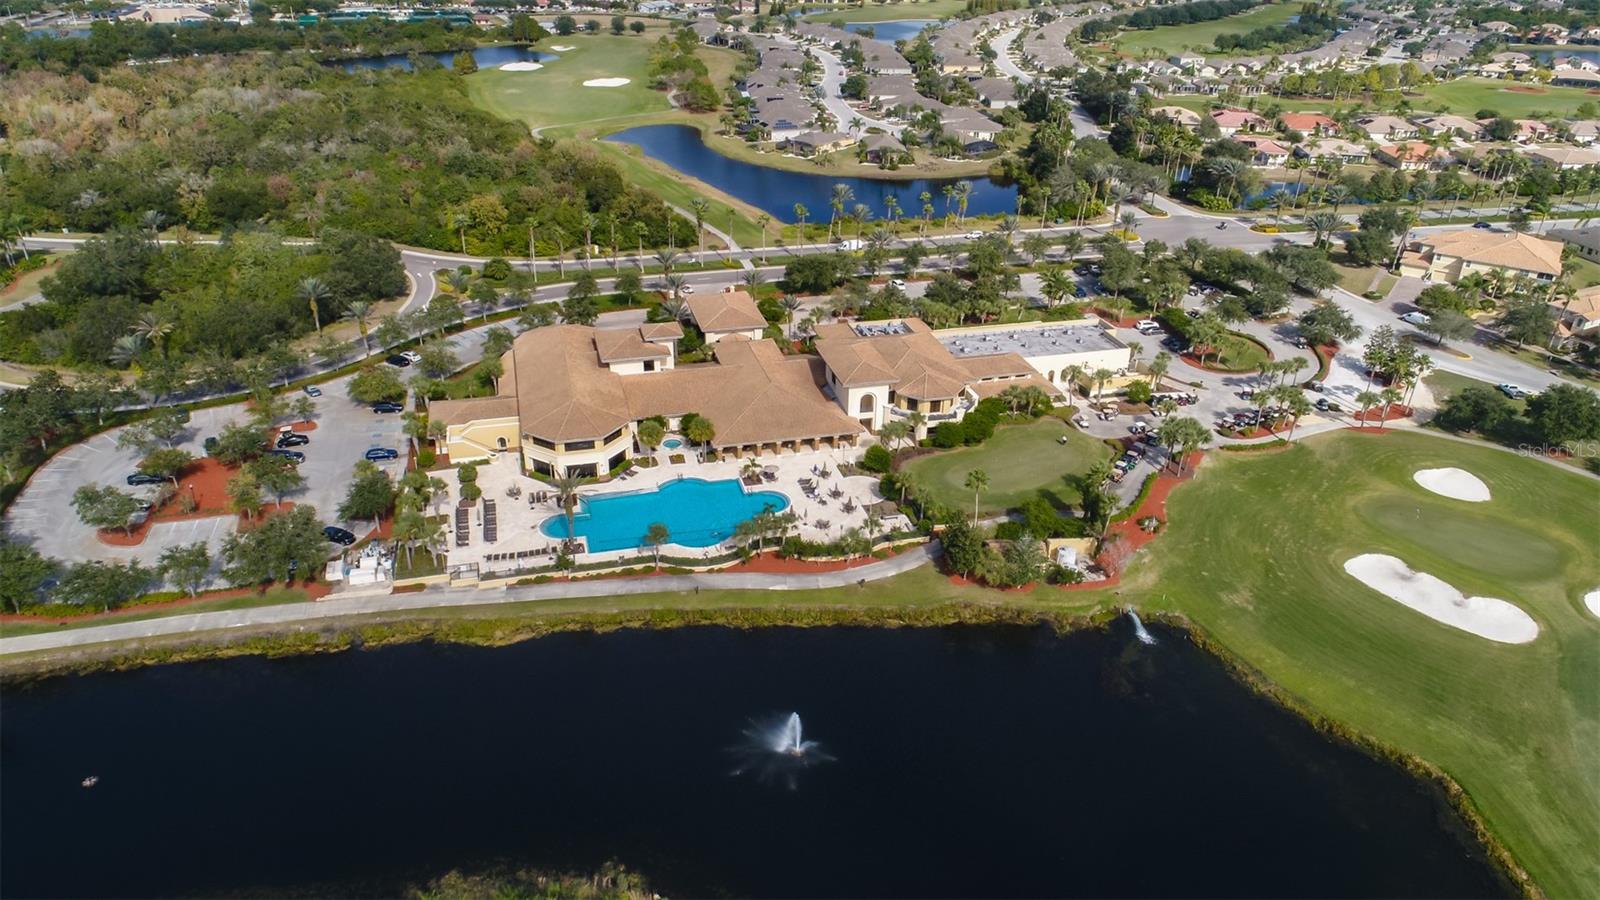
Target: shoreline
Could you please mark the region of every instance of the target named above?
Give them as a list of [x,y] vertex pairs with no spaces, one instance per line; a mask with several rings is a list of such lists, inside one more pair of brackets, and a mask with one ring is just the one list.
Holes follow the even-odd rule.
[[[928,607],[719,608],[698,610],[653,609],[541,614],[482,619],[410,618],[354,622],[331,620],[319,628],[269,635],[216,632],[57,651],[0,665],[0,688],[23,688],[58,677],[126,671],[151,666],[255,656],[274,658],[388,647],[427,641],[495,648],[562,633],[717,627],[738,629],[840,627],[909,628],[963,626],[1049,626],[1059,634],[1088,629],[1105,629],[1125,614],[1121,602],[1100,602],[1082,612],[1019,605],[1003,600],[994,604],[946,603]],[[1141,617],[1174,629],[1218,661],[1232,678],[1252,694],[1301,719],[1320,735],[1399,768],[1438,795],[1455,814],[1487,861],[1521,897],[1542,900],[1546,895],[1489,826],[1468,792],[1443,769],[1415,754],[1385,742],[1322,713],[1263,674],[1260,670],[1182,613],[1148,610]]]

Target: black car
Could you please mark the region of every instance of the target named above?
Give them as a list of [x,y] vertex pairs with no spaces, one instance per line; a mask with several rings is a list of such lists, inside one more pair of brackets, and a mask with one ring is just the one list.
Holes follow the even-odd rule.
[[411,360],[401,355],[396,354],[387,356],[386,361],[389,365],[399,368],[405,368],[411,365]]
[[203,445],[204,451],[209,455],[214,455],[219,447],[219,439],[215,436],[210,436],[204,439]]
[[1189,343],[1184,337],[1174,335],[1167,338],[1162,341],[1162,346],[1168,350],[1173,352],[1180,353],[1184,352],[1188,349]]
[[1481,220],[1473,223],[1472,227],[1476,229],[1490,229],[1493,227],[1491,222]]
[[135,473],[127,476],[126,483],[130,486],[134,486],[153,485],[160,484],[166,480],[162,476],[144,473]]
[[355,534],[347,530],[334,526],[328,526],[323,529],[324,536],[331,542],[344,546],[349,546],[355,543],[357,539]]
[[403,405],[396,402],[382,401],[372,404],[371,408],[373,412],[382,414],[389,413],[399,413],[403,411]]
[[288,459],[297,464],[305,461],[305,456],[304,452],[286,449],[274,449],[267,451],[267,455],[279,456]]
[[374,447],[365,451],[364,458],[369,461],[380,461],[393,460],[398,458],[398,452],[391,448],[378,448]]
[[290,431],[292,432],[283,432],[279,434],[276,440],[276,447],[280,449],[306,445],[309,444],[309,437],[303,434]]

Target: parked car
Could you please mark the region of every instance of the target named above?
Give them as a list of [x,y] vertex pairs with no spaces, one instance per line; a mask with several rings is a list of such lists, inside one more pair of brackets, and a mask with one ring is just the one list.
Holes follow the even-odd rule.
[[1081,286],[1076,288],[1074,293],[1077,298],[1086,298],[1088,295],[1088,290]]
[[355,543],[356,539],[356,535],[345,529],[334,526],[328,526],[323,529],[324,536],[331,542],[345,546],[349,546]]
[[679,293],[683,295],[691,295],[695,293],[695,290],[693,284],[685,284],[679,289]]
[[1404,314],[1399,317],[1402,322],[1419,327],[1425,326],[1431,322],[1431,317],[1425,313],[1418,311],[1413,311]]
[[1506,383],[1495,385],[1504,395],[1511,399],[1516,400],[1525,399],[1532,394],[1518,385]]
[[897,279],[890,279],[888,285],[896,289],[903,290],[907,287],[907,282],[903,279],[895,278]]
[[401,351],[400,355],[413,363],[417,363],[421,361],[421,356],[419,352],[412,350]]
[[281,449],[302,446],[309,444],[309,437],[301,433],[291,432],[280,433],[275,442],[276,448]]
[[384,461],[397,459],[399,454],[395,449],[389,448],[379,448],[375,447],[367,450],[364,455],[365,459],[372,461]]
[[396,402],[386,401],[381,401],[371,405],[372,412],[383,414],[388,413],[402,413],[404,408],[402,404]]
[[1141,334],[1150,335],[1159,333],[1163,330],[1161,325],[1153,320],[1147,319],[1142,319],[1137,322],[1134,329]]
[[1090,270],[1088,263],[1081,263],[1073,267],[1074,274],[1081,276],[1089,274]]
[[1187,351],[1189,344],[1186,338],[1176,335],[1172,335],[1162,341],[1162,345],[1165,349],[1177,353],[1181,353]]
[[315,385],[306,385],[302,388],[302,392],[306,395],[314,398],[322,396],[322,392],[321,388]]
[[865,241],[861,239],[845,239],[838,242],[840,249],[847,251],[858,251],[865,248]]
[[217,449],[220,445],[218,438],[215,436],[209,436],[203,440],[203,449],[207,455],[214,455]]
[[155,485],[163,483],[166,479],[161,476],[145,473],[134,473],[127,476],[126,483],[130,486],[134,486]]
[[299,451],[279,448],[267,451],[267,455],[279,456],[290,460],[296,464],[303,463],[306,457],[304,453]]
[[397,368],[404,368],[408,367],[413,363],[410,359],[400,354],[392,354],[385,359],[386,363]]
[[1473,223],[1472,227],[1475,229],[1490,229],[1493,227],[1491,222],[1480,220]]
[[1343,411],[1341,405],[1325,397],[1317,398],[1314,407],[1320,411],[1337,413]]

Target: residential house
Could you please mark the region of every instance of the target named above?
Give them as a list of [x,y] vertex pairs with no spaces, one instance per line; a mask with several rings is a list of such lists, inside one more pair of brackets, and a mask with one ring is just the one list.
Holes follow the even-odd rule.
[[1308,159],[1336,158],[1347,164],[1364,164],[1370,162],[1371,154],[1365,146],[1339,138],[1329,138],[1303,145],[1295,148],[1296,155]]
[[1380,146],[1374,155],[1379,161],[1404,171],[1433,170],[1441,169],[1453,162],[1455,158],[1448,151],[1420,141],[1413,141],[1394,145]]
[[1203,117],[1198,113],[1185,107],[1175,106],[1159,106],[1151,109],[1151,115],[1164,117],[1176,124],[1191,131],[1198,131]]
[[1589,88],[1595,88],[1600,87],[1600,73],[1592,70],[1567,66],[1552,70],[1550,85]]
[[1225,136],[1232,136],[1241,132],[1250,133],[1263,132],[1269,129],[1269,124],[1265,118],[1250,111],[1238,109],[1223,109],[1213,111],[1210,115],[1217,125],[1221,134]]
[[985,107],[993,109],[1003,109],[1017,106],[1019,102],[1015,85],[1011,80],[999,78],[978,78],[970,82],[979,100]]
[[1561,145],[1529,147],[1525,155],[1537,165],[1547,166],[1559,170],[1573,170],[1600,165],[1600,151],[1579,147]]
[[1404,119],[1388,115],[1375,115],[1361,118],[1356,121],[1356,127],[1374,141],[1381,143],[1389,143],[1418,136],[1419,130],[1416,126]]
[[1250,148],[1252,152],[1252,164],[1259,167],[1280,167],[1286,163],[1290,155],[1289,149],[1275,141],[1264,137],[1241,135],[1235,135],[1233,140]]
[[1590,145],[1600,138],[1600,120],[1580,120],[1571,122],[1569,126],[1572,142],[1581,145]]
[[830,153],[853,146],[857,140],[853,135],[834,132],[806,131],[780,142],[781,149],[807,157]]
[[1600,340],[1600,284],[1578,290],[1572,298],[1551,298],[1550,305],[1556,313],[1559,335],[1563,344],[1575,339]]
[[1283,113],[1277,118],[1282,129],[1297,131],[1306,136],[1329,137],[1336,135],[1340,129],[1336,121],[1326,115],[1315,113]]
[[1584,228],[1559,228],[1550,230],[1547,236],[1560,240],[1567,245],[1573,247],[1577,254],[1584,259],[1600,263],[1600,228],[1586,227]]
[[1484,135],[1484,126],[1478,122],[1465,117],[1453,115],[1436,115],[1413,118],[1413,123],[1426,135],[1450,134],[1471,140],[1480,140]]
[[883,164],[891,159],[900,159],[904,157],[907,151],[903,143],[892,135],[881,133],[868,134],[861,142],[864,148],[867,160],[875,164]]
[[1519,232],[1462,228],[1429,235],[1413,242],[1401,258],[1400,272],[1429,280],[1454,284],[1465,275],[1473,273],[1486,274],[1497,271],[1513,275],[1524,274],[1539,282],[1550,282],[1560,275],[1562,268],[1562,242]]

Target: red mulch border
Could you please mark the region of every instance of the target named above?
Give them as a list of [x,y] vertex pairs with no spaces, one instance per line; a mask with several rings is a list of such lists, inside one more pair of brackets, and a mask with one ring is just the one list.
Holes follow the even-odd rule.
[[1359,410],[1352,413],[1351,417],[1354,421],[1363,422],[1393,421],[1411,417],[1414,412],[1412,408],[1398,404],[1390,405],[1386,415],[1381,406],[1371,408],[1364,414]]

